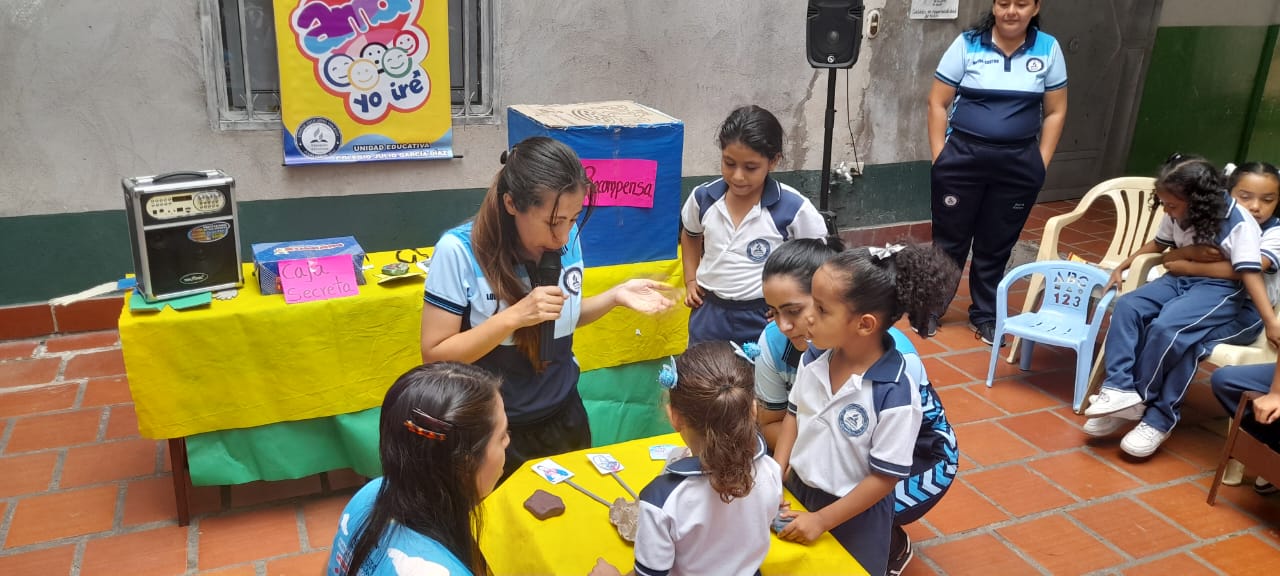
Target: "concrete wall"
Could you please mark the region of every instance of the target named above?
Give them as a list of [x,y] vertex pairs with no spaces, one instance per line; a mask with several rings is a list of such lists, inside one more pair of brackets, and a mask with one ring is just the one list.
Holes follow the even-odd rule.
[[[237,178],[241,201],[486,187],[506,138],[502,124],[457,126],[454,140],[463,160],[290,168],[281,167],[280,134],[276,131],[222,132],[210,129],[196,0],[135,2],[8,0],[0,17],[0,107],[0,173],[6,176],[0,195],[0,217],[120,209],[119,178],[180,169],[218,167]],[[783,170],[819,169],[827,72],[810,69],[804,58],[804,4],[797,2],[655,2],[522,0],[496,3],[498,105],[634,98],[686,121],[685,175],[717,174],[718,152],[712,141],[714,128],[733,106],[752,102],[770,108],[783,120],[789,139]],[[961,24],[906,21],[906,1],[889,3],[881,37],[864,43],[862,57],[848,79],[859,153],[865,163],[885,163],[927,159],[923,102],[937,58]],[[843,70],[839,83],[835,159],[852,159]],[[886,7],[886,0],[870,0],[867,9]]]

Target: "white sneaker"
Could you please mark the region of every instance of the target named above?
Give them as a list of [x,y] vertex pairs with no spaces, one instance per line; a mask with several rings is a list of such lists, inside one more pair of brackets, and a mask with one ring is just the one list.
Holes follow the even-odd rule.
[[1142,397],[1133,391],[1125,391],[1103,388],[1093,399],[1089,408],[1085,410],[1084,414],[1091,417],[1109,415],[1142,403]]
[[1141,420],[1145,413],[1146,408],[1145,404],[1137,404],[1109,415],[1096,417],[1088,419],[1083,427],[1083,431],[1089,436],[1098,437],[1108,436],[1130,422]]
[[1169,433],[1162,432],[1145,423],[1139,423],[1135,428],[1125,435],[1120,444],[1121,449],[1129,455],[1139,458],[1146,458],[1154,453],[1169,435]]

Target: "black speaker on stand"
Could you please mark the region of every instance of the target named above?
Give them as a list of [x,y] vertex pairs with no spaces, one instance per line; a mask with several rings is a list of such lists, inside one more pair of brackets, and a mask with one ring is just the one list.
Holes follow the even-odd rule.
[[857,61],[860,49],[864,11],[864,0],[808,0],[806,31],[807,59],[812,67],[829,69],[827,100],[824,131],[823,165],[821,174],[820,209],[828,223],[829,231],[836,233],[835,216],[829,209],[832,145],[835,116],[835,98],[837,70],[851,68]]

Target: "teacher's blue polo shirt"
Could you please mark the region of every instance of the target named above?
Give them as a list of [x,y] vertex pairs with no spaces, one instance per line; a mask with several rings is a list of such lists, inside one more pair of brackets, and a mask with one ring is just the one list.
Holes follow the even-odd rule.
[[950,115],[948,128],[990,142],[1017,142],[1035,139],[1041,131],[1043,95],[1047,92],[1065,88],[1067,84],[1067,70],[1060,46],[1054,37],[1035,28],[1029,28],[1023,45],[1008,57],[993,43],[991,30],[980,34],[962,33],[951,45],[941,59],[934,77],[958,90]]

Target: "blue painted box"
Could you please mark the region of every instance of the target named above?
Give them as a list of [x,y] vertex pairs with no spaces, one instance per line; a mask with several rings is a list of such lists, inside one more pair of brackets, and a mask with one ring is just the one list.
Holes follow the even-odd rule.
[[601,198],[608,196],[611,203],[626,203],[626,195],[652,195],[652,208],[625,206],[597,206],[582,231],[583,256],[587,267],[676,259],[679,239],[682,161],[684,128],[682,121],[648,107],[629,101],[556,105],[515,105],[508,108],[509,147],[531,136],[548,136],[569,145],[588,166],[588,173],[612,160],[632,165],[645,161],[657,162],[651,186],[646,182],[603,181],[593,175]]
[[352,258],[356,280],[361,285],[366,284],[362,270],[365,257],[365,253],[353,236],[313,240],[251,244],[254,260],[254,272],[257,277],[261,293],[265,295],[282,293],[279,278],[279,262],[291,260],[349,254]]

